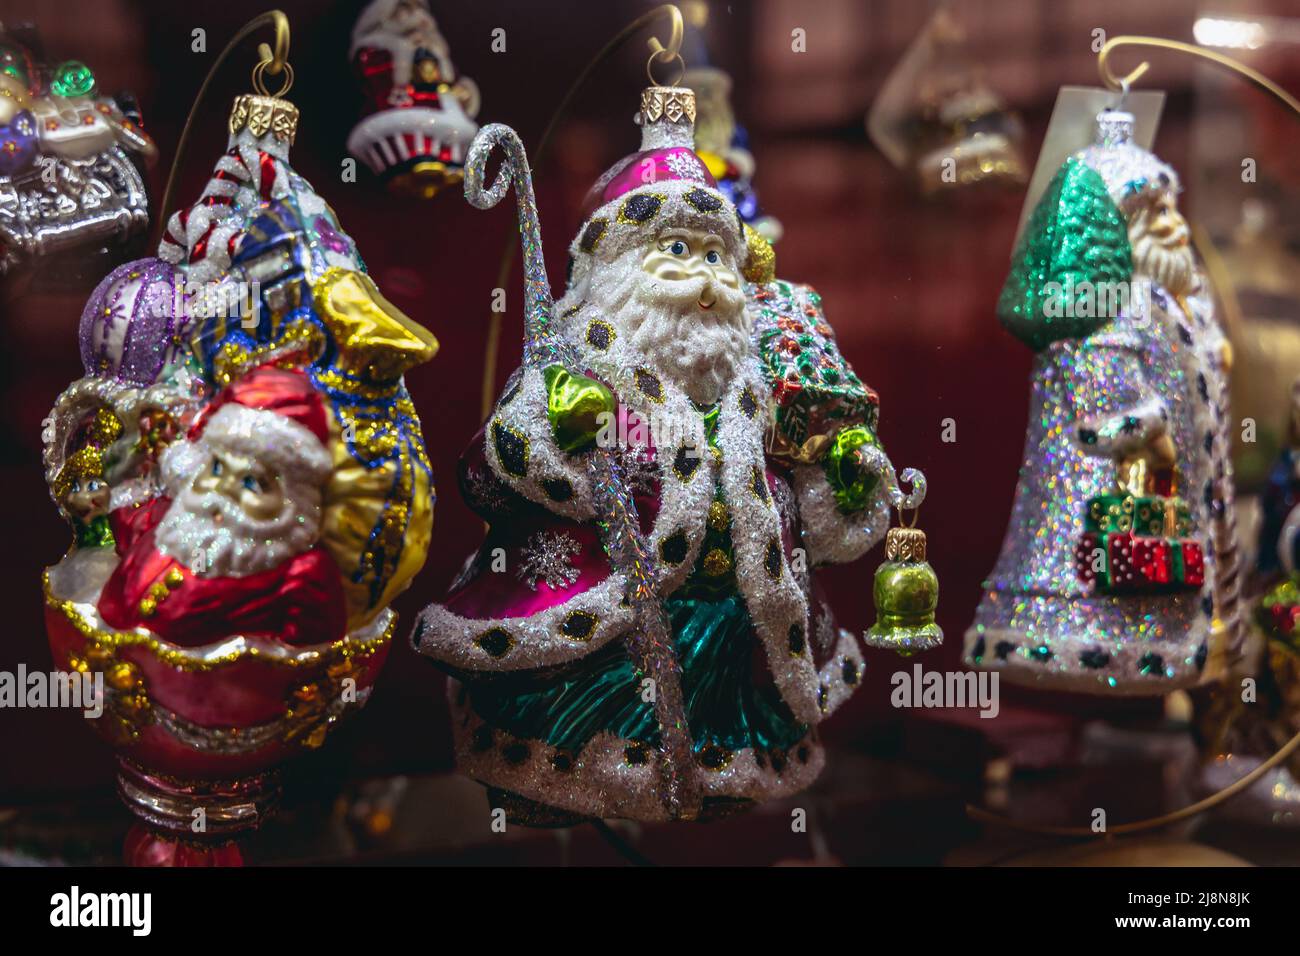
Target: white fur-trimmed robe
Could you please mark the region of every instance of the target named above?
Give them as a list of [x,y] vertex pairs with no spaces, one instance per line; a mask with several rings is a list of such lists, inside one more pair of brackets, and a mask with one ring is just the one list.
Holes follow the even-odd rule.
[[[560,321],[577,346],[587,372],[610,385],[622,403],[653,423],[653,434],[673,436],[678,446],[657,447],[658,510],[646,538],[658,557],[657,586],[663,598],[684,584],[698,558],[717,484],[730,512],[736,580],[777,689],[794,717],[810,729],[804,740],[779,758],[747,749],[729,755],[724,768],[696,767],[705,796],[756,800],[798,792],[815,778],[824,760],[813,729],[846,699],[861,681],[862,655],[854,635],[835,626],[828,610],[813,597],[807,569],[821,563],[854,561],[882,539],[889,521],[889,507],[879,489],[869,507],[851,515],[842,514],[820,465],[785,467],[770,460],[764,449],[772,403],[754,352],[722,396],[716,432],[718,454],[682,454],[682,446],[707,449],[702,417],[679,387],[644,367],[594,310],[578,307]],[[655,798],[657,754],[637,763],[627,758],[630,742],[600,733],[556,770],[554,750],[538,740],[519,740],[481,722],[459,684],[493,674],[561,668],[620,638],[631,624],[631,611],[621,605],[624,581],[612,572],[602,581],[574,588],[562,602],[523,617],[462,617],[446,605],[430,605],[421,615],[413,638],[418,650],[454,675],[450,690],[459,763],[466,774],[535,801],[584,815],[662,819],[666,813]],[[483,449],[493,482],[549,511],[559,527],[596,518],[584,457],[558,448],[547,413],[547,389],[542,370],[527,368],[515,373],[484,427]],[[482,552],[458,587],[487,572],[488,558]],[[595,622],[576,640],[566,621]]]

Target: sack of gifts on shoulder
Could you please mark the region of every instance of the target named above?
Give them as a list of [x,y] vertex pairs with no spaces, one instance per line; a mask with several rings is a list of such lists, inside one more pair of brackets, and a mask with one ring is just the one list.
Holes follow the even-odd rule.
[[1148,478],[1145,469],[1131,470],[1125,480],[1117,480],[1115,491],[1088,499],[1085,517],[1085,530],[1076,548],[1076,569],[1079,579],[1104,594],[1139,594],[1198,589],[1204,582],[1204,546],[1192,534],[1191,513],[1185,501],[1176,495],[1173,473],[1165,470]]

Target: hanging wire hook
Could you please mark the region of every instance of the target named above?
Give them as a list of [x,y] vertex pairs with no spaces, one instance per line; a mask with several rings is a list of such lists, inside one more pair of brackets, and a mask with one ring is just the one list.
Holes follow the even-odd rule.
[[653,73],[654,64],[659,61],[665,64],[678,63],[679,71],[673,82],[661,85],[676,86],[685,72],[685,63],[680,53],[684,32],[684,21],[679,9],[675,5],[670,5],[669,11],[671,20],[669,41],[666,47],[657,37],[648,38],[647,45],[651,51],[646,67],[647,75],[652,85],[660,85]]
[[[633,36],[646,26],[665,16],[670,20],[669,40],[666,45],[657,38],[651,38],[646,42],[652,52],[646,71],[656,59],[681,60],[680,48],[684,34],[684,17],[677,5],[669,3],[654,8],[627,25],[597,52],[567,90],[543,132],[533,157],[533,168],[540,168],[551,141],[570,104],[586,84],[590,76]],[[497,361],[503,312],[492,311],[488,318],[488,332],[485,347],[481,396],[481,408],[484,418],[490,413],[495,398]],[[498,272],[497,288],[506,286],[513,265],[516,237],[512,236],[504,249]],[[651,74],[651,84],[658,85]]]
[[1151,63],[1144,61],[1125,76],[1117,76],[1111,68],[1109,61],[1114,50],[1122,46],[1134,46],[1178,52],[1206,60],[1240,75],[1259,88],[1271,94],[1300,117],[1300,101],[1265,75],[1226,55],[1190,43],[1154,37],[1124,35],[1112,38],[1106,42],[1098,53],[1098,73],[1108,89],[1122,92],[1148,72]]
[[[177,144],[155,225],[151,247],[156,248],[165,228],[177,184],[177,175],[186,154],[194,120],[205,100],[209,88],[218,71],[232,52],[249,36],[265,26],[272,26],[275,36],[274,50],[266,43],[258,44],[259,62],[253,67],[252,80],[255,90],[262,95],[282,96],[293,83],[293,72],[287,60],[290,46],[290,31],[288,18],[282,11],[275,9],[266,12],[247,22],[226,45],[211,66],[194,100]],[[278,94],[268,94],[262,84],[262,75],[265,71],[275,75],[286,73],[286,82]]]

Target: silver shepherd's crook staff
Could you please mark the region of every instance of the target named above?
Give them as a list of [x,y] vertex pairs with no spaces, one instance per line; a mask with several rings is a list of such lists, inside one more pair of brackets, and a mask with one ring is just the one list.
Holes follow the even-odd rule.
[[[656,563],[641,531],[633,493],[624,478],[621,450],[595,447],[587,457],[587,469],[613,570],[625,577],[627,602],[633,613],[633,626],[623,641],[638,673],[653,681],[654,711],[661,732],[659,798],[673,820],[697,818],[703,800],[693,768],[693,745],[683,702],[680,667],[655,585]],[[478,209],[492,208],[502,200],[513,181],[523,253],[525,296],[523,361],[525,368],[542,369],[558,362],[573,374],[586,374],[571,344],[557,333],[553,325],[554,303],[546,273],[530,168],[522,142],[513,129],[499,123],[483,127],[470,144],[465,169],[466,200]],[[494,148],[500,146],[505,155],[492,185],[484,187],[485,166]]]

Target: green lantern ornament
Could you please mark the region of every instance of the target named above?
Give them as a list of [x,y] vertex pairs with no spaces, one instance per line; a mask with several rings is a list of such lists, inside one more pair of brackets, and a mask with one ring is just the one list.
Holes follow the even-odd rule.
[[867,646],[891,649],[904,657],[941,645],[944,634],[936,622],[935,613],[938,601],[938,577],[926,558],[926,534],[918,528],[901,526],[889,529],[886,536],[886,560],[876,571],[873,590],[877,619],[865,636]]

